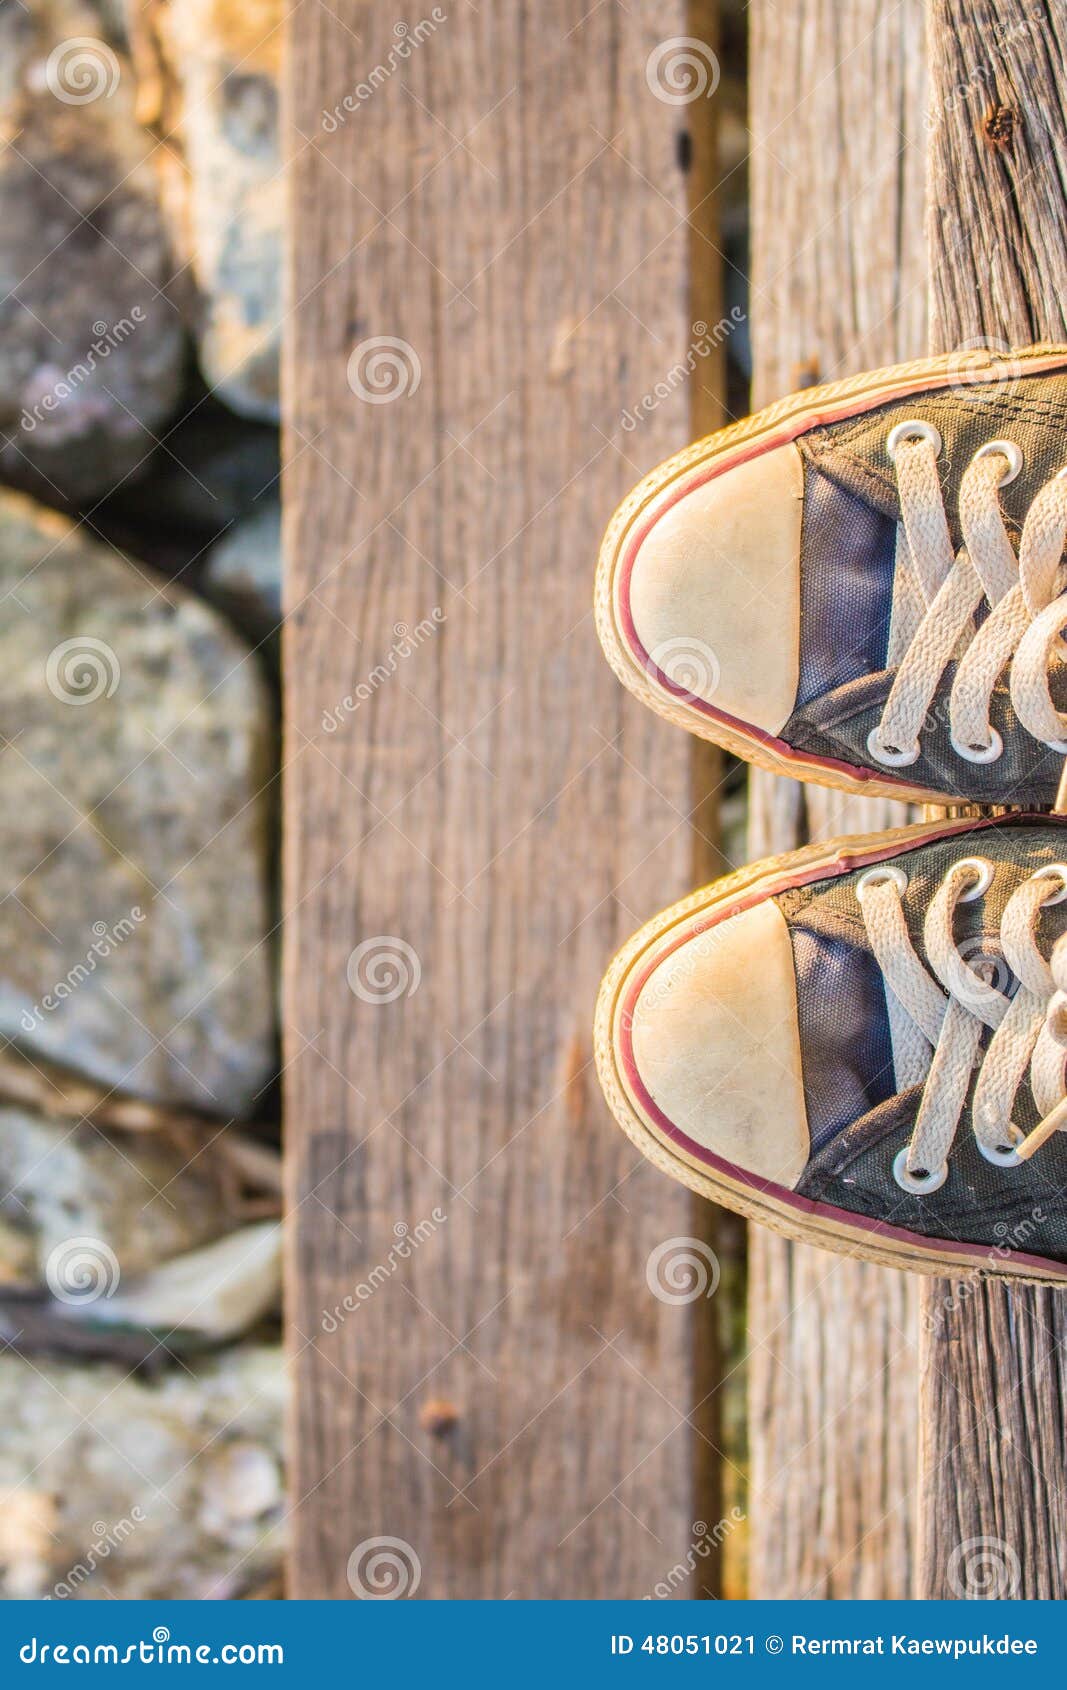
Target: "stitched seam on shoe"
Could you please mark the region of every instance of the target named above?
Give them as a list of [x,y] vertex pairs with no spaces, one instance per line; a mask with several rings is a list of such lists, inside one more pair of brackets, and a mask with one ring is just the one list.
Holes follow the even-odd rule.
[[889,472],[880,470],[866,459],[836,439],[823,435],[816,439],[809,435],[801,444],[802,451],[806,449],[812,466],[824,474],[829,474],[826,460],[841,460],[851,466],[868,486],[884,494],[889,494],[895,502],[897,496],[895,479]]
[[[1031,397],[1003,393],[998,401],[1001,412],[1017,418],[1040,418],[1058,429],[1067,426],[1067,401],[1051,400],[1037,396]],[[853,419],[845,419],[831,426],[835,434],[846,443],[859,437],[870,428],[872,420],[881,414],[900,409],[907,409],[911,400],[906,396],[878,407]],[[934,410],[944,410],[948,406],[943,391],[935,390],[928,393],[913,396],[916,408],[925,400]]]

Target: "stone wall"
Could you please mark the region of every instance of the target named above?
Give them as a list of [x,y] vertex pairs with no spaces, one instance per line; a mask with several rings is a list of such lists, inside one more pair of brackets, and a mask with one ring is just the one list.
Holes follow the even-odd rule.
[[282,194],[276,129],[282,5],[263,0],[62,0],[0,8],[0,855],[0,1553],[0,1595],[58,1598],[277,1595],[284,1530],[279,1282],[275,841],[277,829],[276,644],[281,578],[277,432]]

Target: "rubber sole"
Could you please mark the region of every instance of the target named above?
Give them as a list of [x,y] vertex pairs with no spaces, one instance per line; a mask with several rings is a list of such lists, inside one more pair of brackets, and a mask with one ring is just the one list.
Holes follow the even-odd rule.
[[615,1119],[646,1159],[689,1189],[795,1241],[907,1271],[946,1276],[981,1274],[1031,1284],[1067,1284],[1067,1265],[1007,1249],[1003,1244],[975,1245],[930,1238],[808,1199],[704,1152],[690,1154],[658,1128],[628,1078],[623,1047],[626,995],[676,930],[725,918],[776,892],[891,857],[916,844],[977,831],[992,824],[992,818],[920,823],[879,833],[848,836],[764,860],[687,897],[651,920],[619,950],[604,978],[598,999],[594,1031],[594,1051],[601,1087]]
[[[949,805],[969,802],[961,795],[924,787],[888,773],[804,754],[709,705],[698,707],[658,679],[628,640],[619,615],[618,587],[624,563],[656,508],[751,457],[785,444],[813,427],[857,415],[907,395],[952,385],[961,375],[960,353],[916,361],[801,391],[682,450],[648,475],[617,508],[602,542],[596,576],[594,607],[598,636],[612,669],[628,690],[661,717],[773,773],[854,793],[924,804]],[[1067,348],[1034,347],[1003,355],[986,351],[967,354],[966,375],[969,385],[1037,372],[1067,366]]]

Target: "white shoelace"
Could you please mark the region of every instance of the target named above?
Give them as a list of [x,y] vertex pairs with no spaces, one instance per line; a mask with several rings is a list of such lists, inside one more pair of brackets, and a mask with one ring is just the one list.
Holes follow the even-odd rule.
[[[1038,947],[1037,932],[1042,909],[1067,897],[1067,864],[1047,865],[1022,883],[1008,899],[1000,925],[1001,956],[982,956],[976,944],[959,949],[953,934],[956,905],[982,897],[992,880],[992,864],[978,856],[959,860],[948,871],[928,907],[922,936],[934,980],[912,946],[901,900],[908,879],[899,864],[888,862],[865,871],[855,888],[872,949],[885,979],[896,1081],[900,1090],[925,1083],[912,1138],[894,1162],[894,1176],[903,1189],[918,1195],[936,1190],[947,1177],[949,1158],[976,1066],[978,1073],[971,1105],[972,1125],[979,1150],[991,1163],[1008,1169],[1026,1159],[1057,1130],[1067,1124],[1067,932],[1059,938],[1048,962]],[[1026,1076],[1042,1120],[1027,1136],[1011,1121],[1012,1107]],[[1013,976],[1019,985],[1011,998],[996,983],[1010,988]],[[983,1053],[980,1042],[987,1027],[993,1035]]]
[[[1010,696],[1018,722],[1037,740],[1067,756],[1067,718],[1053,706],[1049,685],[1049,665],[1062,658],[1061,632],[1067,624],[1067,571],[1060,566],[1067,532],[1067,470],[1039,490],[1026,514],[1017,559],[1004,522],[997,490],[1017,476],[1024,460],[1016,443],[997,439],[980,448],[963,474],[959,497],[959,515],[964,544],[954,557],[936,464],[942,441],[934,426],[919,420],[902,423],[891,432],[886,445],[896,470],[900,500],[895,591],[888,660],[898,671],[878,725],[868,737],[868,749],[877,763],[904,768],[920,757],[920,738],[938,685],[954,656],[958,664],[949,699],[949,729],[953,749],[969,763],[994,762],[1003,749],[1001,737],[990,723],[990,703],[995,684],[1010,662]],[[990,612],[976,631],[973,618],[985,598]]]

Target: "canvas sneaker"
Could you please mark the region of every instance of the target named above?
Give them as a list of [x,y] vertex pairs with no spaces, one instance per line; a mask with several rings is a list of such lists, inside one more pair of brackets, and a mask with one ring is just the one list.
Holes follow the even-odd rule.
[[605,978],[598,1007],[595,1048],[602,1086],[615,1116],[648,1158],[694,1190],[794,1238],[899,1267],[950,1274],[969,1269],[1032,1281],[1067,1281],[1067,880],[1067,819],[1019,815],[928,823],[814,846],[752,866],[684,900],[648,924],[619,954]]
[[1035,347],[1012,353],[986,351],[925,360],[800,392],[676,455],[639,485],[614,517],[602,549],[596,596],[598,632],[612,666],[630,689],[663,716],[775,772],[907,800],[1039,806],[1054,800],[1067,751],[1064,537],[1067,515],[1067,347]]

